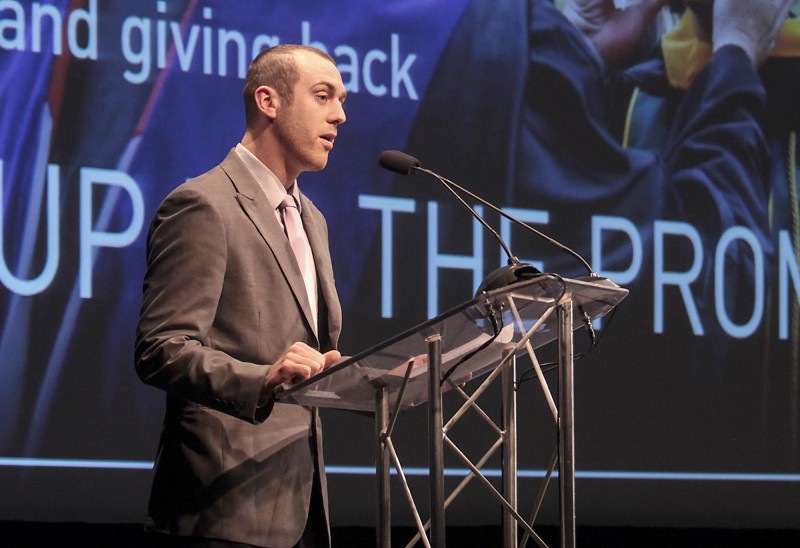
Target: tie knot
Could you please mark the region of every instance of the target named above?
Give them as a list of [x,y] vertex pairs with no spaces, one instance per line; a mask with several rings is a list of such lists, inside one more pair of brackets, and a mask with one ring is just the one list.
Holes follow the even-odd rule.
[[283,199],[280,205],[280,208],[286,208],[288,207],[298,209],[298,207],[295,198],[290,194],[286,194]]

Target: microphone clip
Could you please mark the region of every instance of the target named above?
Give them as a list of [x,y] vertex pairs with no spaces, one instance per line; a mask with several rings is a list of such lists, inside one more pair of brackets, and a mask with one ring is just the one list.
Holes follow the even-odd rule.
[[480,284],[475,295],[477,296],[490,291],[503,288],[515,283],[532,279],[542,274],[540,270],[529,264],[515,260],[509,264],[496,269],[489,273]]

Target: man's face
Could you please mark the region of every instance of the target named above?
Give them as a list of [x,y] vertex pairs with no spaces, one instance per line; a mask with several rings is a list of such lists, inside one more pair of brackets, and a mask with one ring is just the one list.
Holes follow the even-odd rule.
[[299,79],[294,88],[292,101],[287,103],[286,98],[281,98],[281,103],[274,121],[274,127],[284,155],[284,160],[288,172],[298,174],[304,171],[317,171],[323,169],[327,163],[329,153],[332,149],[339,125],[345,122],[346,118],[343,108],[346,93],[341,76],[334,64],[322,57],[306,52],[297,52],[295,56]]

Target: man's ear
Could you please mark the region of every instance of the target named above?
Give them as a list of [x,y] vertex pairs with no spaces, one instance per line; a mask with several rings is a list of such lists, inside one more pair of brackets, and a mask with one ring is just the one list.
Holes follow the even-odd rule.
[[279,105],[279,98],[274,88],[267,86],[260,86],[254,91],[254,96],[256,107],[270,120],[274,120],[277,114],[277,109]]

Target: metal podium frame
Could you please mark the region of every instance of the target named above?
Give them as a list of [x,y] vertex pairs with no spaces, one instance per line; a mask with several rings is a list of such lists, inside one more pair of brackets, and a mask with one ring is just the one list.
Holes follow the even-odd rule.
[[[517,547],[519,529],[524,530],[523,547],[530,538],[543,547],[547,546],[532,528],[547,487],[558,461],[560,545],[574,548],[576,527],[575,494],[574,373],[573,332],[608,313],[629,293],[605,278],[566,279],[551,273],[480,294],[459,306],[333,366],[305,382],[277,390],[276,399],[281,402],[371,412],[375,415],[376,467],[377,546],[387,547],[391,545],[390,512],[390,473],[393,464],[419,531],[408,546],[420,540],[426,546],[445,547],[445,508],[473,478],[478,480],[503,506],[503,547]],[[525,354],[530,357],[557,426],[558,440],[530,519],[526,520],[517,511],[516,360]],[[401,410],[426,403],[428,407],[428,431],[430,518],[428,523],[423,525],[391,437]],[[446,431],[468,410],[475,410],[495,428],[499,438],[476,465],[446,436]],[[556,340],[558,345],[558,406],[554,401],[533,348]],[[444,449],[446,444],[471,471],[446,500],[444,489]],[[496,379],[501,378],[502,401],[499,427],[474,403]],[[497,449],[502,449],[502,494],[479,470]],[[466,399],[462,406],[445,425],[442,408],[443,392],[448,390]],[[487,375],[470,396],[459,386]]]

